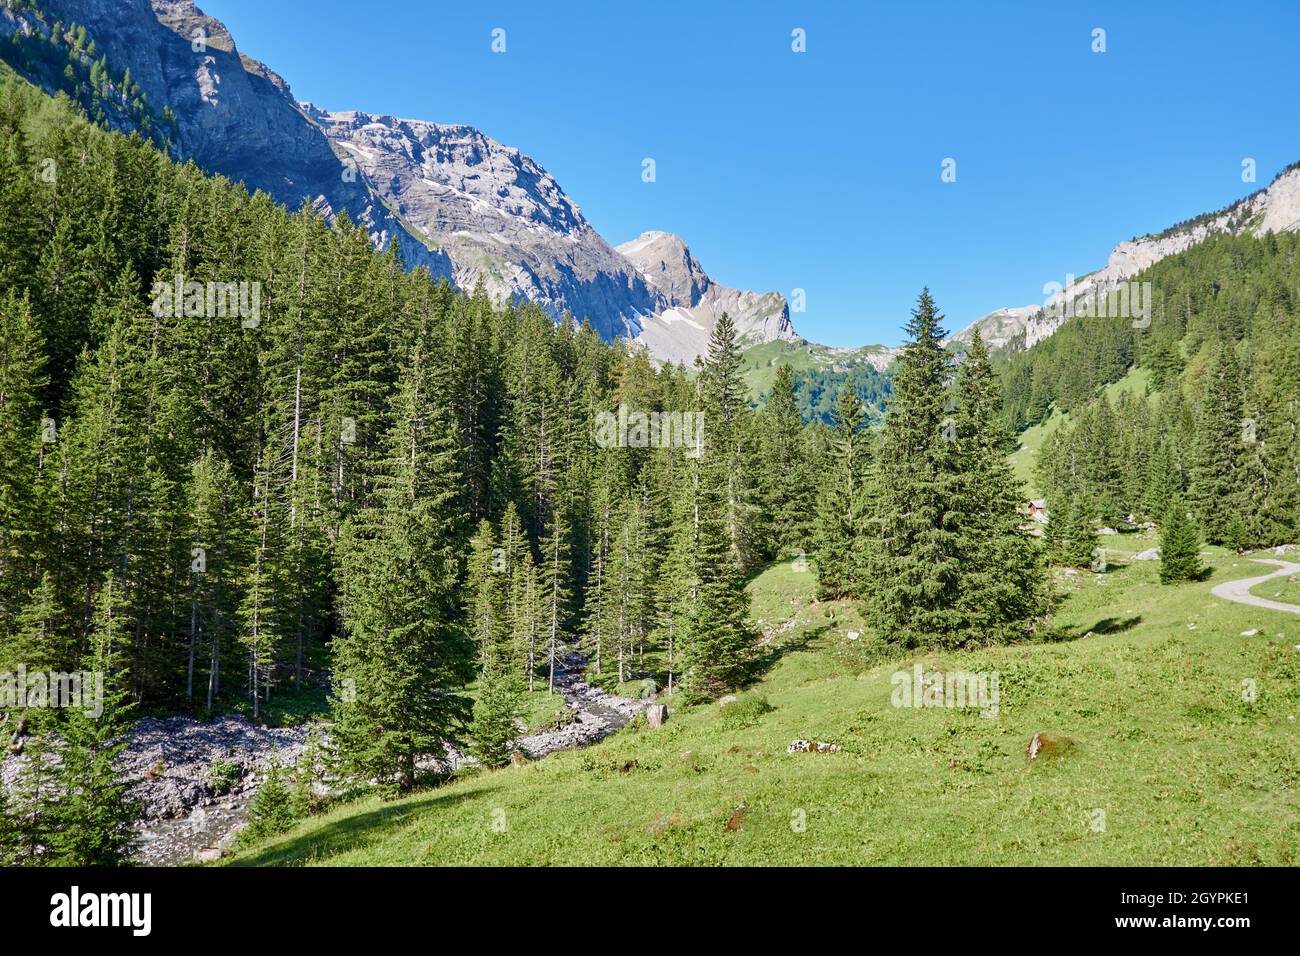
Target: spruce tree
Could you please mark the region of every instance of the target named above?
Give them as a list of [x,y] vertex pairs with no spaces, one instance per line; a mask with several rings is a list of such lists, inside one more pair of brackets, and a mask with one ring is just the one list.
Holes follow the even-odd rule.
[[342,609],[344,634],[335,639],[335,730],[346,766],[365,778],[378,777],[386,791],[407,791],[416,784],[416,762],[422,757],[445,758],[445,743],[469,717],[465,701],[456,691],[470,677],[471,646],[461,629],[456,594],[458,571],[453,516],[448,514],[458,492],[450,421],[432,400],[437,393],[437,363],[428,361],[427,341],[416,347],[403,376],[393,413],[395,422],[386,439],[387,456],[378,484],[377,504],[346,523],[340,549],[344,575]]
[[543,611],[544,617],[542,623],[546,639],[546,651],[548,678],[548,694],[554,693],[554,687],[557,659],[562,652],[560,645],[563,628],[567,619],[569,602],[571,594],[569,584],[569,527],[562,513],[557,512],[552,519],[549,530],[543,541],[544,550],[541,574]]
[[8,636],[0,641],[0,671],[14,674],[21,665],[32,671],[58,669],[69,656],[68,648],[70,643],[60,631],[61,615],[52,577],[47,571],[18,614]]
[[1195,525],[1189,516],[1186,504],[1180,496],[1174,498],[1165,516],[1161,531],[1160,579],[1165,584],[1197,580],[1204,570],[1199,557],[1200,537]]
[[507,642],[509,621],[506,611],[506,586],[505,569],[502,551],[497,545],[494,527],[486,517],[480,523],[471,541],[467,565],[466,591],[468,598],[466,613],[468,628],[480,664],[487,661],[494,651]]
[[1049,559],[1056,565],[1075,568],[1088,567],[1092,563],[1097,545],[1097,538],[1090,519],[1090,509],[1084,497],[1079,493],[1062,492],[1051,504],[1048,523],[1045,530],[1045,545]]
[[28,726],[28,730],[37,730],[25,737],[17,773],[8,792],[9,812],[16,830],[17,839],[12,848],[14,865],[35,866],[49,862],[52,857],[51,843],[62,823],[58,815],[57,797],[61,791],[60,774],[50,747],[45,722],[38,728]]
[[263,703],[270,700],[277,646],[280,635],[280,610],[277,599],[284,591],[277,563],[281,541],[281,511],[272,489],[269,470],[261,466],[257,472],[258,485],[255,491],[255,503],[248,522],[251,532],[249,563],[242,583],[243,599],[239,608],[240,630],[239,640],[247,656],[247,690],[254,720],[259,720]]
[[709,358],[700,375],[706,417],[702,444],[695,447],[692,461],[692,511],[691,519],[693,558],[691,603],[682,628],[683,664],[683,689],[692,700],[712,699],[738,686],[745,676],[752,647],[752,637],[748,620],[749,604],[733,530],[741,478],[733,473],[740,465],[734,450],[736,420],[739,406],[734,327],[721,319],[712,336]]
[[1003,643],[1027,637],[1047,614],[1047,575],[1037,540],[1022,528],[1019,487],[1006,456],[1015,444],[998,419],[1003,399],[981,336],[976,332],[959,370],[957,385],[957,452],[961,483],[958,505],[962,554],[961,605],[965,615],[960,643],[966,646]]
[[36,521],[38,514],[33,498],[38,460],[37,442],[41,429],[41,393],[48,381],[42,371],[45,363],[42,345],[28,303],[10,291],[0,302],[0,461],[5,462],[0,474],[0,634],[11,626],[22,595],[35,583],[32,571],[40,528]]
[[851,381],[846,381],[842,387],[832,422],[831,455],[828,468],[823,474],[815,531],[815,548],[819,598],[856,597],[862,584],[863,563],[860,550],[867,520],[867,494],[866,481],[869,443],[861,401]]
[[695,560],[693,524],[691,520],[692,509],[687,502],[673,508],[668,550],[660,576],[661,642],[663,648],[667,690],[670,695],[674,693],[676,680],[681,670],[681,643],[683,629],[692,605],[695,588],[694,570]]
[[520,514],[514,502],[510,501],[501,521],[499,572],[502,578],[501,584],[504,597],[504,613],[508,636],[508,646],[505,650],[505,660],[523,675],[528,664],[529,635],[535,630],[536,596],[530,589],[529,575],[534,573],[531,549]]
[[1232,343],[1220,342],[1216,347],[1204,385],[1191,454],[1189,500],[1209,543],[1227,543],[1228,533],[1234,515],[1239,515],[1245,506],[1241,492],[1244,424],[1240,367]]
[[[186,569],[183,587],[186,662],[185,699],[192,700],[196,693],[204,695],[207,709],[211,711],[221,690],[222,665],[236,618],[236,587],[241,561],[238,545],[243,532],[238,509],[242,499],[230,464],[209,450],[195,461],[186,490],[183,557]],[[206,675],[200,670],[206,665]]]
[[91,649],[83,663],[83,673],[94,673],[97,692],[100,678],[103,682],[103,697],[90,708],[74,706],[65,710],[57,732],[55,751],[60,759],[57,772],[57,785],[61,795],[53,811],[55,821],[51,837],[52,862],[65,866],[98,866],[123,865],[130,861],[136,845],[134,825],[140,814],[140,804],[130,796],[127,783],[119,778],[113,762],[127,747],[132,705],[127,688],[128,672],[123,653],[127,620],[123,614],[123,599],[111,572],[103,583],[94,611]]
[[487,658],[481,665],[478,678],[478,696],[474,703],[472,724],[469,731],[473,742],[469,751],[485,766],[493,768],[506,766],[517,748],[520,736],[518,724],[523,687],[518,673],[504,657],[501,646],[489,650]]
[[701,375],[702,392],[700,410],[706,418],[704,427],[708,441],[707,454],[716,467],[715,476],[721,479],[726,509],[726,530],[738,564],[744,571],[757,565],[762,545],[752,530],[760,524],[757,518],[762,509],[752,479],[756,473],[753,437],[749,422],[751,414],[746,401],[747,389],[741,371],[741,352],[734,323],[725,312],[717,322],[711,334],[708,353]]
[[792,550],[807,548],[814,503],[813,475],[810,468],[808,443],[797,403],[793,370],[787,365],[781,365],[777,370],[769,397],[759,413],[759,464],[760,496],[769,531],[766,553],[769,557],[788,557]]
[[253,839],[258,839],[284,832],[293,826],[298,816],[295,793],[285,782],[286,771],[281,767],[278,758],[273,757],[267,770],[266,777],[249,803],[247,837]]
[[866,550],[866,610],[869,623],[885,638],[908,647],[956,643],[964,634],[967,621],[961,609],[960,592],[963,559],[959,509],[962,490],[955,443],[957,425],[948,406],[949,361],[942,344],[946,335],[930,292],[923,290],[906,328],[909,337],[896,364],[891,396],[878,449],[871,531]]
[[714,699],[739,685],[745,676],[752,644],[752,637],[748,620],[749,596],[727,532],[725,487],[720,476],[710,475],[701,485],[697,496],[698,526],[695,557],[693,602],[682,625],[681,642],[684,648],[684,690],[692,700]]
[[1162,516],[1166,513],[1175,496],[1182,492],[1181,482],[1171,441],[1160,439],[1157,443],[1154,453],[1149,460],[1142,505],[1146,514],[1153,516]]

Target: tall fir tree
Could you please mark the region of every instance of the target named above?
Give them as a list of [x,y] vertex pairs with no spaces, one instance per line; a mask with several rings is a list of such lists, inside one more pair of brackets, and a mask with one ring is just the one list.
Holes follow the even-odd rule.
[[958,372],[956,396],[957,453],[962,485],[958,504],[963,561],[960,588],[964,635],[958,639],[965,646],[1006,643],[1028,637],[1044,622],[1048,608],[1047,574],[1037,540],[1022,528],[1019,488],[1007,457],[1015,444],[999,420],[1002,398],[986,346],[977,330]]
[[1089,517],[1090,509],[1085,498],[1078,493],[1063,492],[1050,502],[1048,523],[1045,530],[1044,542],[1048,557],[1055,564],[1065,567],[1077,568],[1090,566],[1097,546],[1097,538]]
[[83,663],[83,674],[93,674],[97,694],[102,680],[102,697],[88,707],[84,696],[89,689],[83,681],[83,706],[64,709],[54,749],[58,757],[57,788],[61,794],[53,812],[55,822],[50,840],[51,862],[65,866],[119,866],[130,861],[136,844],[135,824],[141,812],[140,804],[129,795],[129,783],[121,778],[113,762],[128,746],[132,707],[129,697],[129,673],[124,655],[126,619],[123,613],[123,598],[111,571],[104,581],[97,597],[90,640],[92,646]]
[[749,595],[745,588],[736,538],[742,479],[733,472],[742,465],[734,451],[740,404],[734,328],[724,315],[713,331],[708,359],[700,375],[706,419],[702,439],[692,453],[692,598],[682,629],[683,663],[683,689],[691,699],[712,699],[739,685],[745,676],[752,648],[752,636],[748,621]]
[[487,767],[500,767],[508,763],[520,737],[516,724],[519,715],[522,690],[521,676],[512,658],[511,612],[509,606],[508,552],[497,546],[492,525],[484,518],[472,542],[467,587],[469,598],[468,613],[472,636],[478,651],[478,693],[474,704],[470,732],[473,743],[470,751]]
[[564,650],[561,645],[568,616],[571,593],[569,581],[570,565],[569,525],[561,512],[555,512],[543,541],[544,552],[541,571],[542,590],[543,626],[546,639],[546,653],[548,694],[554,693],[557,663]]
[[502,647],[494,647],[480,666],[478,681],[478,694],[473,706],[473,715],[469,733],[472,739],[471,752],[483,765],[492,768],[502,767],[509,763],[518,746],[520,735],[518,723],[520,717],[523,688],[521,677],[502,653]]
[[922,291],[907,327],[908,339],[897,361],[892,390],[878,452],[872,526],[866,549],[868,590],[865,605],[869,622],[884,638],[908,646],[946,645],[961,640],[967,623],[959,602],[963,560],[959,509],[962,490],[955,445],[956,423],[948,411],[949,362],[942,345],[945,335],[940,316],[927,289]]
[[767,518],[768,536],[766,555],[770,557],[788,557],[792,552],[805,550],[808,546],[811,529],[810,515],[815,511],[814,481],[810,463],[809,443],[799,411],[793,371],[789,365],[781,365],[777,370],[769,396],[759,415],[759,476],[762,507]]
[[1189,499],[1209,542],[1237,545],[1238,541],[1228,542],[1233,517],[1240,514],[1245,505],[1241,494],[1244,420],[1240,367],[1231,342],[1218,342],[1206,378],[1198,413],[1191,458]]
[[38,437],[42,430],[41,397],[47,382],[43,346],[27,301],[11,291],[0,301],[0,458],[6,465],[0,473],[0,635],[10,627],[22,597],[35,583],[35,558],[41,529],[33,496],[38,462]]
[[340,549],[344,570],[342,613],[344,634],[335,639],[335,727],[343,757],[349,768],[365,777],[379,777],[386,790],[409,791],[416,783],[416,762],[422,757],[444,758],[445,744],[468,719],[467,701],[455,691],[471,675],[471,646],[461,628],[456,597],[458,539],[450,510],[459,492],[452,428],[442,406],[432,400],[442,392],[437,379],[447,367],[429,356],[432,346],[427,341],[416,347],[403,376],[393,410],[394,424],[386,439],[387,457],[379,479],[376,504],[346,523]]
[[707,435],[709,460],[715,464],[715,476],[721,480],[726,508],[726,529],[737,562],[743,571],[756,566],[761,556],[762,542],[756,531],[763,524],[758,518],[761,508],[753,481],[756,471],[751,414],[746,401],[747,389],[741,371],[741,351],[734,323],[725,312],[715,325],[710,338],[708,353],[701,377],[702,390],[700,410],[705,417],[704,430]]
[[852,382],[847,380],[842,387],[832,422],[831,453],[828,469],[823,475],[817,513],[815,545],[819,597],[832,599],[858,596],[861,588],[864,565],[861,549],[866,531],[868,502],[867,477],[869,454],[869,440],[862,403]]
[[254,504],[247,524],[250,534],[248,551],[250,556],[242,584],[243,599],[239,608],[239,641],[246,655],[246,686],[254,720],[260,719],[262,706],[269,701],[273,684],[277,649],[281,631],[280,607],[277,599],[284,593],[283,580],[279,565],[283,515],[270,481],[270,470],[260,464],[256,471],[257,486],[254,492]]

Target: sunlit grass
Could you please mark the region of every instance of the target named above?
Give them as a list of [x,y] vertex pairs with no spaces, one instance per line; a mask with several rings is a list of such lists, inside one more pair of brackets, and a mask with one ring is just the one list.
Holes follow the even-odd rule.
[[[236,858],[240,864],[979,864],[1297,864],[1300,854],[1300,618],[1231,604],[1210,596],[1212,583],[1254,573],[1256,565],[1216,549],[1207,550],[1214,572],[1205,582],[1175,587],[1159,585],[1156,562],[1127,562],[1150,542],[1125,534],[1108,541],[1112,571],[1061,577],[1070,594],[1056,617],[1072,641],[872,661],[848,635],[860,622],[846,604],[813,604],[813,575],[784,562],[752,581],[755,619],[797,621],[767,641],[775,661],[754,689],[773,709],[751,708],[752,720],[728,720],[718,705],[675,709],[665,728],[622,731],[592,748],[477,776],[388,805],[371,799],[342,806]],[[903,709],[891,706],[891,675],[917,661],[929,669],[998,673],[999,714],[990,719],[973,710]],[[1037,730],[1069,735],[1078,745],[1059,760],[1028,762],[1024,749]],[[796,737],[839,743],[838,754],[787,754]]]

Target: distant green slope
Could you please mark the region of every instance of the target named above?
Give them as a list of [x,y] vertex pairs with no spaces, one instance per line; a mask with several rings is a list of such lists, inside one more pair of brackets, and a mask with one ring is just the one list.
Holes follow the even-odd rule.
[[[1015,476],[1024,484],[1027,498],[1038,498],[1041,494],[1033,479],[1033,471],[1037,453],[1046,439],[1060,427],[1071,420],[1070,413],[1061,414],[1054,409],[1046,420],[1027,429],[1020,434],[1018,448],[1010,457]],[[1112,401],[1125,391],[1144,395],[1151,376],[1148,369],[1134,367],[1122,379],[1104,387],[1101,391]]]
[[761,405],[769,395],[778,367],[789,366],[795,374],[796,392],[804,420],[827,422],[844,382],[852,378],[865,403],[877,411],[887,393],[889,373],[876,367],[890,363],[894,350],[884,346],[870,345],[855,349],[839,349],[798,339],[793,341],[774,341],[752,347],[742,354],[742,373],[749,384],[751,404]]

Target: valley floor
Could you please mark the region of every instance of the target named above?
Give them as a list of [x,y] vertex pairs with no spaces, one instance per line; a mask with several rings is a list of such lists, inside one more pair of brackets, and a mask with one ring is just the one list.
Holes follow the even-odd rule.
[[[971,652],[878,658],[850,606],[813,601],[813,574],[775,565],[751,582],[755,618],[769,636],[762,650],[773,658],[765,677],[729,707],[676,708],[660,730],[628,728],[585,750],[557,753],[532,764],[478,775],[391,804],[366,799],[309,819],[286,835],[242,851],[229,862],[244,865],[648,864],[657,865],[878,864],[1297,865],[1300,850],[1300,616],[1218,600],[1210,589],[1223,581],[1257,576],[1269,568],[1217,548],[1205,550],[1213,574],[1200,583],[1167,588],[1157,581],[1158,562],[1130,560],[1155,542],[1136,534],[1107,537],[1109,572],[1060,575],[1068,594],[1055,617],[1068,640]],[[891,705],[894,672],[910,672],[915,662],[930,670],[997,673],[999,714],[986,718],[976,709],[902,708]],[[1076,744],[1059,757],[1028,761],[1025,748],[1039,731],[1067,735]],[[834,753],[787,753],[796,738],[838,743]]]

